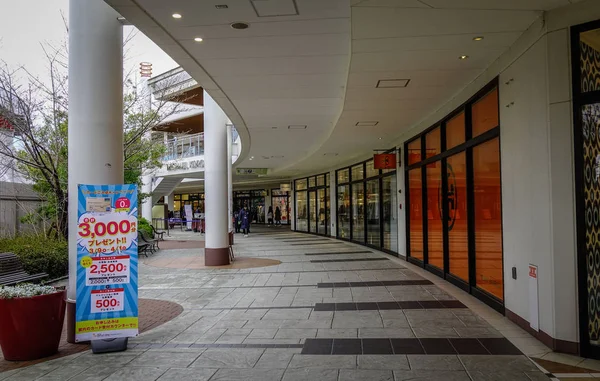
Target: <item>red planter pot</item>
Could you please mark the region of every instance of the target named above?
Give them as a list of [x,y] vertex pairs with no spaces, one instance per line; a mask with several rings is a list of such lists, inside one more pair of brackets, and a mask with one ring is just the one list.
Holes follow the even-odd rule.
[[29,298],[0,299],[0,344],[5,359],[11,361],[22,361],[33,360],[53,355],[58,351],[64,320],[66,302],[65,304],[66,290],[52,294],[37,296]]

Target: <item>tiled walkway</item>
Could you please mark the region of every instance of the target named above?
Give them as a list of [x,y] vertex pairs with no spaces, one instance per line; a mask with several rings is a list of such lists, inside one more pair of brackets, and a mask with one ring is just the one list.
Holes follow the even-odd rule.
[[[235,253],[237,257],[269,258],[282,263],[277,265],[244,269],[218,269],[169,268],[141,265],[140,297],[174,301],[184,307],[184,312],[174,320],[130,340],[130,349],[123,353],[96,355],[87,352],[66,357],[12,372],[0,373],[0,380],[202,380],[288,381],[405,380],[459,381],[466,380],[549,380],[535,364],[488,322],[429,279],[408,268],[406,262],[349,243],[273,229],[268,234],[265,230],[253,229],[264,232],[245,238],[236,235]],[[201,253],[202,249],[161,250],[155,257],[169,258],[169,264]]]

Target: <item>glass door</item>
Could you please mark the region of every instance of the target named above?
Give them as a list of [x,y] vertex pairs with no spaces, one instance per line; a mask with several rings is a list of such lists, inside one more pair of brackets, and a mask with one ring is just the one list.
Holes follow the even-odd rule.
[[318,220],[317,233],[323,235],[327,235],[327,204],[326,189],[321,187],[318,191]]
[[378,247],[380,246],[380,211],[379,188],[379,179],[376,179],[367,181],[367,190],[366,197],[367,203],[366,207],[367,221],[367,244]]
[[309,198],[308,202],[309,212],[309,229],[308,231],[312,233],[316,233],[317,231],[317,192],[315,191],[309,191]]
[[352,184],[352,240],[363,243],[365,242],[365,228],[364,211],[365,213],[364,204],[364,182]]

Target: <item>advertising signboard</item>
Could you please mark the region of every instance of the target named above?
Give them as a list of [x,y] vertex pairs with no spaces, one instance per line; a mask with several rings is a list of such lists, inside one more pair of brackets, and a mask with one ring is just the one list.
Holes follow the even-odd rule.
[[78,185],[78,221],[76,315],[76,342],[138,336],[138,262],[137,239],[137,186],[130,184],[125,185]]

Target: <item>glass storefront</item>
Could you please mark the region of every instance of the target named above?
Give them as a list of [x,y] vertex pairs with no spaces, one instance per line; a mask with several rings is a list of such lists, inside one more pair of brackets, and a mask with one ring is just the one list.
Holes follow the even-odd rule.
[[392,252],[397,253],[398,249],[397,196],[396,171],[375,169],[373,160],[370,160],[336,171],[337,184],[336,188],[337,212],[337,238],[344,239]]
[[445,120],[406,143],[405,152],[407,193],[408,259],[470,292],[497,309],[502,311],[504,298],[500,166],[498,90],[495,81]]
[[266,221],[265,217],[266,213],[265,208],[265,198],[267,194],[266,190],[262,189],[257,190],[233,191],[233,209],[235,213],[244,207],[247,207],[250,213],[251,223],[255,223],[264,224]]
[[184,212],[185,205],[192,205],[192,211],[200,213],[204,213],[204,193],[193,193],[189,194],[174,194],[174,203],[173,218],[183,218],[185,215],[185,210]]
[[276,209],[279,208],[281,215],[281,224],[289,224],[290,206],[290,196],[288,191],[282,191],[279,189],[272,189],[271,204],[273,208],[274,217],[275,215]]
[[329,231],[330,210],[329,189],[330,180],[329,173],[318,175],[307,178],[295,180],[295,193],[296,229],[297,231],[313,233],[323,235],[327,235]]

